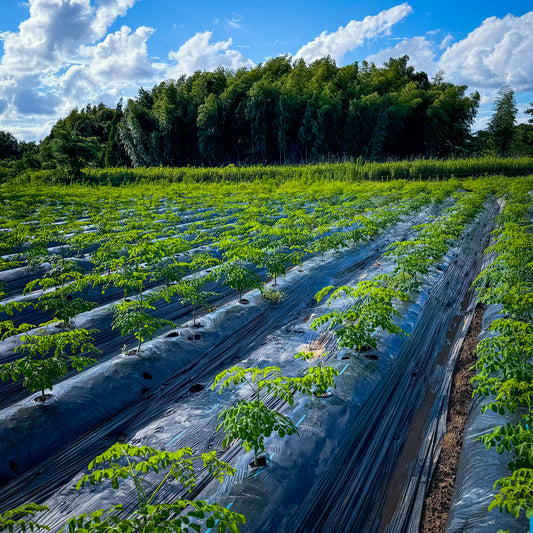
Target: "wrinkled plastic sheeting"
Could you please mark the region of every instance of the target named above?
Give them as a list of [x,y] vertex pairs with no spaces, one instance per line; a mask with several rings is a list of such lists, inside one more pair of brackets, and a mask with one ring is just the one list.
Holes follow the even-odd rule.
[[[144,397],[174,375],[174,381],[184,388],[195,374],[208,371],[212,372],[235,351],[248,345],[251,339],[260,329],[284,320],[287,313],[291,314],[305,307],[314,294],[343,269],[348,272],[378,255],[377,248],[383,249],[392,240],[411,228],[413,220],[393,228],[373,242],[337,253],[325,254],[326,262],[316,257],[304,262],[304,269],[293,269],[282,279],[278,280],[279,288],[288,294],[286,300],[274,309],[256,290],[247,295],[248,306],[233,302],[203,316],[201,320],[205,327],[200,329],[183,329],[180,336],[172,338],[164,336],[143,344],[142,356],[116,356],[54,386],[53,397],[44,404],[36,405],[31,397],[0,410],[0,483],[5,483],[83,436],[84,441],[92,429],[114,417],[113,426],[118,428],[146,408]],[[413,217],[416,224],[428,217],[428,210],[423,210]],[[188,336],[200,334],[201,339],[191,341]],[[151,408],[164,408],[154,399]],[[90,312],[91,316],[103,311],[96,309]]]
[[388,479],[395,465],[406,437],[410,420],[426,391],[432,361],[441,350],[449,327],[470,284],[484,241],[478,237],[480,220],[486,232],[494,217],[494,209],[488,209],[469,227],[470,231],[455,250],[451,250],[439,266],[443,275],[430,275],[416,301],[402,309],[400,325],[410,334],[408,338],[400,339],[396,336],[380,336],[379,359],[361,368],[362,359],[353,357],[332,399],[326,399],[329,408],[317,406],[311,410],[297,410],[292,417],[305,432],[300,439],[291,439],[282,444],[275,436],[269,449],[276,454],[269,467],[258,473],[259,482],[242,472],[247,466],[246,461],[240,460],[234,488],[217,499],[224,503],[234,500],[232,509],[245,515],[248,522],[242,531],[264,532],[277,530],[293,533],[335,531],[340,527],[343,531],[374,532],[378,530]]
[[[242,531],[263,524],[265,515],[273,520],[266,528],[274,528],[273,524],[281,524],[278,517],[286,515],[286,504],[297,503],[318,476],[327,474],[329,457],[341,447],[354,418],[379,384],[403,343],[398,337],[378,333],[378,340],[383,349],[378,358],[373,351],[356,357],[351,350],[341,350],[331,363],[340,373],[335,392],[331,397],[322,399],[300,396],[293,407],[280,407],[302,431],[303,438],[283,439],[273,436],[266,440],[270,459],[275,459],[268,468],[250,472],[248,465],[251,455],[241,452],[238,444],[233,446],[220,457],[234,463],[238,472],[221,486],[217,483],[199,484],[200,488],[207,486],[205,500],[223,499],[233,489],[230,500],[222,503],[227,506],[234,498],[251,497],[251,507],[244,511],[248,524]],[[165,411],[152,418],[145,413],[153,406],[147,406],[127,431],[130,444],[173,450],[183,446],[191,446],[199,453],[219,448],[223,435],[214,432],[217,416],[223,405],[233,404],[246,395],[245,388],[227,390],[221,395],[206,389],[175,404],[167,403]],[[263,367],[270,364],[278,364],[285,375],[298,375],[308,364],[293,357],[297,351],[322,348],[324,352],[335,350],[335,339],[331,333],[311,331],[312,318],[330,309],[325,302],[309,307],[298,307],[296,318],[283,322],[277,321],[278,328],[261,341],[240,343],[240,339],[231,339],[240,349],[239,355],[244,365]],[[41,519],[54,527],[60,527],[72,512],[88,512],[120,502],[130,511],[134,508],[135,493],[125,484],[119,495],[108,486],[77,492],[73,489],[74,481],[65,486],[46,502],[52,510]],[[402,324],[410,333],[424,311],[429,296],[424,290],[415,302],[408,305]],[[354,284],[360,278],[368,279],[394,266],[384,260],[366,268],[364,272],[352,271],[340,280]],[[325,277],[314,279],[308,274],[304,280],[313,284],[312,290],[306,290],[300,285],[299,294],[312,293],[322,287]],[[173,484],[162,487],[161,497],[170,500],[189,495],[177,492]],[[351,304],[348,298],[334,302],[339,307]],[[438,283],[439,275],[434,272],[428,286]],[[327,265],[316,259],[322,273],[327,272]],[[384,398],[381,409],[389,409]],[[131,437],[134,426],[139,428]]]
[[[481,415],[482,407],[493,401],[493,397],[480,398],[476,395],[469,408],[468,420],[465,429],[463,445],[460,458],[446,533],[494,533],[500,529],[514,533],[525,533],[529,530],[527,519],[522,515],[520,519],[515,519],[511,514],[503,513],[496,509],[489,512],[488,508],[494,496],[493,486],[498,479],[508,476],[510,472],[507,466],[511,459],[510,453],[505,452],[500,455],[494,449],[488,450],[477,438],[493,430],[495,426],[518,421],[518,415],[507,414],[502,416],[490,410]],[[491,305],[486,308],[483,319],[483,330],[479,337],[480,341],[492,335],[487,329],[494,320],[502,317],[498,306]]]
[[[403,304],[401,325],[411,336],[403,339],[378,332],[380,348],[376,359],[341,351],[335,365],[340,373],[334,395],[324,399],[303,399],[293,406],[281,409],[299,426],[303,437],[283,440],[273,436],[267,443],[271,464],[265,469],[251,473],[247,465],[251,458],[235,444],[220,457],[236,465],[237,474],[222,485],[215,483],[200,484],[202,498],[218,501],[245,515],[248,523],[241,531],[335,531],[338,524],[342,524],[346,531],[376,531],[374,511],[386,487],[386,481],[396,461],[410,418],[425,390],[426,362],[438,353],[470,281],[472,266],[482,243],[470,237],[463,245],[451,252],[425,281],[416,301]],[[296,270],[288,272],[280,287],[289,294],[287,300],[267,314],[257,313],[257,323],[252,331],[240,328],[238,322],[227,323],[224,317],[222,332],[208,323],[201,330],[203,340],[192,344],[199,347],[210,333],[219,335],[217,349],[208,341],[194,359],[198,362],[191,372],[179,373],[148,401],[141,401],[137,382],[135,400],[111,419],[59,452],[3,488],[0,495],[9,501],[36,496],[39,502],[56,489],[58,477],[65,484],[95,456],[90,451],[102,452],[102,441],[121,431],[130,443],[174,449],[182,445],[191,445],[200,452],[220,448],[221,435],[214,433],[217,410],[230,399],[204,389],[188,409],[178,395],[191,378],[209,381],[222,364],[237,358],[245,365],[278,364],[292,376],[295,364],[294,353],[302,349],[301,345],[321,338],[309,329],[313,316],[325,312],[325,302],[307,304],[317,290],[330,283],[354,283],[370,275],[369,257],[375,256],[376,246],[383,250],[384,238],[355,252],[333,253],[334,261],[311,260],[301,274]],[[77,494],[70,482],[55,497],[45,524],[61,527],[69,513],[88,511],[112,503],[117,496],[107,488]],[[127,381],[111,394],[106,387],[97,387],[102,397],[80,386],[78,394],[85,404],[72,411],[91,410],[91,401],[101,406],[128,391],[132,382]],[[146,345],[155,347],[151,363],[165,357],[166,338]],[[162,497],[186,497],[169,484],[162,492]],[[392,269],[392,264],[377,262],[374,274]],[[141,379],[143,367],[131,366],[132,379]],[[126,509],[131,509],[134,497],[123,494]],[[276,328],[257,333],[269,320]],[[256,303],[255,296],[249,295],[250,305],[242,308],[249,311]],[[387,237],[396,240],[400,237],[398,230],[388,232]],[[51,432],[42,432],[36,442],[43,443]],[[324,346],[324,351],[332,351],[335,343]],[[57,420],[47,419],[47,423],[62,423],[59,415]],[[170,359],[177,354],[173,349],[166,354]],[[82,376],[67,381],[80,384]],[[153,383],[158,380],[152,365]]]

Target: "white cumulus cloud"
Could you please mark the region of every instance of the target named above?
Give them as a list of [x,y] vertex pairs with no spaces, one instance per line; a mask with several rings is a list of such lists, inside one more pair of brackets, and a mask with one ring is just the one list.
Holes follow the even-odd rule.
[[2,96],[0,103],[0,129],[6,129],[23,138],[37,139],[58,118],[67,114],[73,107],[101,101],[113,105],[125,91],[134,96],[142,80],[153,79],[158,68],[148,60],[146,41],[155,30],[142,25],[133,32],[127,25],[112,34],[107,34],[109,26],[120,16],[124,16],[137,0],[43,0],[29,0],[29,17],[20,24],[17,32],[2,32],[0,38],[3,42],[4,52],[0,62],[0,88]]
[[371,55],[366,58],[367,62],[372,62],[379,66],[386,62],[391,58],[397,58],[406,55],[410,58],[409,64],[415,67],[416,70],[425,72],[430,76],[435,73],[437,66],[435,62],[435,55],[432,43],[424,37],[414,37],[402,40],[393,47],[383,49],[375,54]]
[[452,45],[445,50],[439,62],[439,67],[444,70],[445,74],[455,80],[477,87],[484,87],[496,89],[507,83],[516,91],[533,90],[533,12],[529,12],[520,17],[508,15],[503,18],[491,17],[487,19],[464,39]]
[[109,26],[119,16],[123,15],[137,0],[101,0],[97,6],[92,6],[90,0],[30,0],[29,5],[30,17],[20,24],[18,32],[3,32],[0,37],[3,41],[4,52],[0,66],[3,70],[8,70],[11,74],[24,73],[33,73],[38,69],[53,68],[70,59],[80,45],[87,43],[93,43],[103,37]]
[[330,33],[324,31],[317,37],[302,47],[294,56],[297,59],[303,58],[308,63],[329,55],[338,63],[342,61],[345,54],[357,47],[361,46],[368,40],[376,37],[390,34],[390,28],[414,11],[408,3],[403,3],[392,8],[382,11],[376,15],[365,17],[362,21],[354,20],[350,21],[346,26],[339,27],[337,31]]
[[176,78],[184,74],[190,75],[199,70],[213,70],[220,66],[232,69],[237,69],[243,67],[254,67],[253,61],[244,57],[240,52],[231,48],[232,42],[231,38],[226,41],[219,41],[211,43],[212,34],[211,30],[197,33],[183,44],[177,51],[173,51],[169,53],[169,58],[171,63],[166,73],[169,78]]

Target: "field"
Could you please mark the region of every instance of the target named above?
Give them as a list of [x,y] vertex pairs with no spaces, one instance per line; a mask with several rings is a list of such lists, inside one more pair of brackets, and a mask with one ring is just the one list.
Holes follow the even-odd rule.
[[[188,183],[180,179],[123,185],[1,185],[0,364],[0,513],[31,502],[48,507],[28,511],[28,517],[59,532],[70,519],[70,530],[97,530],[99,520],[119,520],[136,511],[143,528],[158,512],[179,521],[183,530],[213,531],[226,525],[243,531],[417,531],[427,485],[439,455],[454,364],[478,305],[485,311],[474,384],[479,402],[477,424],[488,426],[480,443],[466,433],[465,446],[484,460],[490,457],[496,466],[476,471],[458,485],[447,531],[464,531],[465,516],[477,516],[478,531],[525,528],[525,512],[533,513],[533,438],[531,430],[533,242],[531,220],[533,177],[487,177],[433,181],[351,181],[300,174],[295,178],[253,180]],[[418,449],[404,472],[391,509],[389,480],[394,473],[415,417],[422,417]],[[115,182],[112,175],[94,172],[94,183]],[[148,504],[183,501],[182,506],[147,508]],[[114,452],[101,456],[88,475],[87,465],[115,444]],[[89,514],[121,504],[108,515]]]

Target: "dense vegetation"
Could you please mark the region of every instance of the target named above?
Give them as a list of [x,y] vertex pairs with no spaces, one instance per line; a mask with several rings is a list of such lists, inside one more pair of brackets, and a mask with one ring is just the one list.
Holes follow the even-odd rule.
[[[517,424],[502,426],[481,437],[486,447],[512,451],[511,475],[498,481],[494,506],[518,515],[523,508],[531,516],[531,346],[531,178],[460,180],[434,182],[387,180],[383,183],[353,181],[350,174],[358,163],[345,164],[279,168],[279,178],[263,167],[265,178],[236,186],[232,183],[167,183],[131,185],[120,187],[54,186],[6,184],[1,188],[2,270],[18,269],[20,288],[9,276],[0,291],[0,335],[19,346],[11,358],[0,363],[1,387],[10,392],[11,381],[18,381],[44,404],[56,383],[89,365],[101,363],[102,336],[79,327],[76,316],[96,308],[113,326],[105,350],[135,341],[135,349],[125,352],[140,359],[148,355],[144,343],[174,324],[157,314],[166,301],[185,310],[179,317],[195,323],[198,311],[233,290],[237,306],[247,306],[242,293],[261,287],[264,299],[283,297],[283,292],[263,285],[266,278],[278,278],[313,255],[335,257],[335,251],[374,240],[385,231],[428,205],[443,207],[410,239],[391,243],[383,257],[394,262],[392,270],[353,286],[325,287],[315,295],[318,301],[327,296],[332,310],[313,319],[312,329],[333,328],[339,345],[361,351],[377,346],[377,331],[405,335],[397,320],[406,312],[402,302],[415,301],[423,279],[462,238],[491,195],[498,194],[508,200],[490,251],[500,255],[477,279],[481,302],[501,304],[506,317],[493,325],[494,336],[480,344],[476,393],[497,395],[489,407],[501,413],[517,412],[522,415]],[[219,416],[225,444],[239,439],[246,450],[253,450],[255,466],[272,432],[282,436],[298,434],[298,424],[269,405],[272,398],[292,404],[294,394],[323,394],[334,385],[338,371],[319,362],[297,377],[282,375],[279,367],[253,368],[231,367],[214,380],[223,389],[250,382],[252,399],[228,405]],[[70,519],[69,528],[73,531],[122,524],[126,531],[137,531],[141,522],[151,532],[148,516],[158,519],[169,512],[178,523],[190,519],[227,525],[234,532],[243,518],[222,507],[199,500],[151,501],[157,490],[147,495],[139,488],[139,506],[127,517],[119,506]],[[97,458],[78,485],[109,482],[118,489],[120,479],[132,479],[136,487],[144,487],[144,476],[168,468],[168,476],[186,487],[187,478],[175,476],[188,449],[174,452],[118,444]],[[0,514],[0,527],[33,514],[40,507],[30,506],[15,514]],[[345,181],[323,180],[315,172],[343,171]],[[468,161],[442,162],[468,171]],[[135,458],[126,469],[118,460],[129,454]],[[343,309],[334,307],[342,297],[352,302]],[[303,172],[296,181],[288,178],[297,167]],[[383,166],[389,171],[403,169],[400,163]],[[230,476],[233,468],[217,461],[212,464],[224,467]],[[302,360],[317,358],[315,354],[301,353]],[[519,165],[520,161],[500,160],[500,164]],[[145,459],[153,468],[143,470]],[[146,169],[147,177],[158,169]],[[193,508],[184,518],[181,511]],[[383,168],[375,162],[369,168]]]
[[55,170],[35,170],[22,173],[9,181],[20,186],[36,186],[69,184],[75,181],[93,185],[123,185],[137,183],[179,183],[248,182],[259,180],[269,185],[299,180],[305,183],[313,183],[323,181],[359,181],[363,180],[388,181],[399,179],[418,180],[440,180],[452,178],[480,177],[490,175],[523,176],[533,173],[533,157],[512,158],[484,157],[461,159],[421,159],[382,163],[361,160],[333,163],[322,163],[302,165],[255,165],[237,166],[232,164],[222,167],[140,167],[135,169],[126,167],[84,168],[78,178],[67,172]]
[[358,159],[377,161],[406,158],[484,157],[533,156],[533,124],[516,125],[517,109],[512,88],[503,86],[494,102],[494,113],[487,129],[472,135],[470,130],[479,104],[479,94],[467,94],[467,87],[446,82],[440,73],[430,80],[425,72],[416,72],[405,56],[379,67],[365,62],[339,67],[328,57],[308,64],[285,57],[274,58],[253,68],[234,71],[219,69],[214,72],[200,72],[163,82],[149,90],[140,89],[138,96],[111,108],[101,103],[74,110],[54,125],[50,133],[40,144],[19,142],[9,133],[0,131],[0,177],[8,178],[28,169],[58,169],[58,173],[79,178],[84,167],[157,167],[294,164]]

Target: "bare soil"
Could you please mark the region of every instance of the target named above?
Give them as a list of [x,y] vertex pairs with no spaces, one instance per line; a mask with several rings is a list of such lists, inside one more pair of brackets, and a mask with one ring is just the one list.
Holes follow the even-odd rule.
[[428,490],[422,514],[420,533],[445,533],[453,492],[459,458],[462,446],[468,408],[472,395],[472,386],[471,382],[474,372],[469,370],[476,360],[474,353],[482,327],[483,308],[479,305],[476,310],[467,336],[461,350],[453,376],[447,422],[447,431],[443,438],[441,455],[439,459]]

